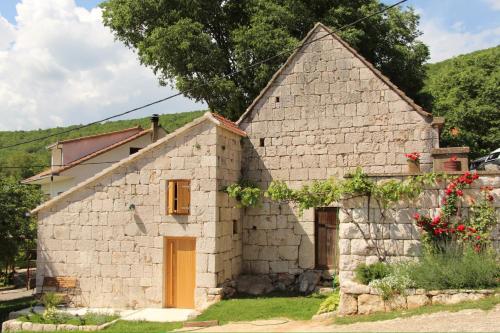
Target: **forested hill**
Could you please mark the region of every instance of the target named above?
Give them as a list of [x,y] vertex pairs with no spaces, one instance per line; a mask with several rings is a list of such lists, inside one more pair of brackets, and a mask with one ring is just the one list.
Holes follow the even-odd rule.
[[[136,119],[112,121],[94,125],[67,133],[13,148],[0,150],[0,177],[8,175],[12,175],[18,179],[29,177],[43,169],[38,165],[48,165],[50,160],[50,154],[46,147],[50,144],[56,141],[109,132],[132,127],[138,125],[148,129],[151,126],[150,117]],[[41,130],[21,131],[0,131],[0,147],[11,145],[23,141],[28,141],[67,130],[72,128],[79,127],[79,124],[74,126],[53,128]],[[205,111],[194,111],[181,113],[160,115],[160,125],[169,132],[171,132],[198,117],[202,115]],[[2,166],[17,166],[23,168],[15,169],[2,168]]]
[[426,65],[427,78],[422,93],[424,99],[423,106],[435,115],[446,117],[446,124],[441,137],[441,146],[469,146],[471,150],[470,158],[474,158],[485,155],[500,147],[500,45],[492,48],[482,50],[459,56],[434,64]]

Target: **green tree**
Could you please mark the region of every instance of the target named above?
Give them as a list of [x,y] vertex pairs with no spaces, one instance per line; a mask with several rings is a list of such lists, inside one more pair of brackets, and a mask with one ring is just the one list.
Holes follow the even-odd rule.
[[38,188],[34,186],[21,185],[11,177],[0,177],[0,263],[2,263],[7,267],[12,267],[16,256],[21,252],[26,253],[34,247],[36,236],[36,225],[34,219],[29,216],[29,212],[41,202],[42,195]]
[[471,53],[428,66],[428,74],[423,91],[429,98],[426,104],[433,114],[439,116],[443,116],[447,119],[441,137],[442,146],[470,146],[472,158],[487,154],[500,147],[500,46]]
[[[263,64],[257,62],[295,47],[316,22],[320,21],[335,29],[387,7],[378,0],[319,0],[315,1],[295,0],[195,0],[191,1],[173,0],[108,0],[102,4],[104,24],[112,30],[117,38],[136,51],[142,64],[151,67],[162,85],[175,82],[176,87],[188,97],[207,102],[210,108],[234,119],[238,117],[265,85],[273,74],[286,59],[287,53]],[[412,9],[393,8],[384,14],[375,16],[339,33],[347,41],[408,94],[414,97],[421,88],[424,77],[423,64],[428,57],[428,48],[416,39],[420,34],[417,28],[419,17]]]

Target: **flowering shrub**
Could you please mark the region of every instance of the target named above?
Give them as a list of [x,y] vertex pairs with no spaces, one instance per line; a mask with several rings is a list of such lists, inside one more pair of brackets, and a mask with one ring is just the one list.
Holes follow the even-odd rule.
[[405,157],[409,160],[418,163],[420,160],[421,154],[417,152],[412,152],[414,153],[409,153],[405,154]]
[[459,243],[469,243],[478,251],[484,248],[489,241],[489,234],[492,227],[496,222],[495,212],[491,204],[493,197],[489,192],[493,189],[490,187],[485,187],[481,188],[482,196],[478,202],[472,201],[470,218],[463,218],[461,210],[461,204],[464,194],[463,190],[469,185],[479,178],[477,173],[472,174],[468,171],[451,181],[444,191],[444,196],[441,202],[441,207],[439,213],[432,218],[428,216],[422,216],[417,213],[414,216],[417,226],[421,229],[424,234],[424,239],[429,245],[442,250],[446,244],[451,241],[455,241]]
[[415,284],[408,274],[405,263],[401,263],[392,266],[392,272],[387,276],[380,279],[373,280],[369,284],[369,286],[377,290],[381,295],[384,300],[388,300],[392,298],[397,295],[405,295],[407,289],[412,288],[416,285]]

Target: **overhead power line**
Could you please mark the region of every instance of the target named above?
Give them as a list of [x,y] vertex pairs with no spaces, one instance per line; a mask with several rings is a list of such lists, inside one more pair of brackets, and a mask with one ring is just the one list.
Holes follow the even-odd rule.
[[[21,166],[0,165],[0,169],[18,169],[37,168],[58,167],[64,167],[72,165],[70,164],[59,164],[55,165],[30,165],[29,167]],[[111,164],[119,162],[120,161],[106,161],[102,162],[91,162],[75,164],[75,166],[86,165],[94,165],[107,164]]]
[[[222,75],[222,77],[229,77],[265,63],[283,55],[299,49],[302,47],[313,43],[337,32],[344,30],[372,17],[382,14],[390,9],[408,1],[409,0],[401,0],[396,3],[371,14],[354,21],[306,43],[303,43],[295,47],[288,49],[240,69],[235,70],[227,74]],[[56,133],[30,140],[25,141],[10,145],[0,147],[0,150],[16,147],[22,145],[35,142],[79,130],[93,125],[129,114],[176,97],[184,94],[180,92],[149,103],[112,116],[83,125]],[[195,89],[208,85],[211,81],[208,81],[187,90],[186,92],[189,92]]]

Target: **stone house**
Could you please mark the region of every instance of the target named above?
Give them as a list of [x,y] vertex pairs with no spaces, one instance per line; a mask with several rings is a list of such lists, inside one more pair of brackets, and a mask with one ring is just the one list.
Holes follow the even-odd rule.
[[[439,154],[439,128],[442,122],[424,111],[346,43],[321,24],[317,24],[305,38],[301,47],[294,52],[237,122],[233,123],[216,114],[208,113],[38,207],[34,211],[38,216],[37,288],[42,288],[45,277],[72,276],[78,278],[80,291],[74,302],[94,307],[184,307],[201,309],[218,297],[224,282],[236,279],[240,274],[262,274],[280,278],[291,277],[314,270],[339,270],[342,286],[349,285],[355,265],[373,260],[372,249],[358,230],[371,227],[365,220],[370,207],[362,201],[352,203],[354,222],[337,207],[325,207],[307,211],[301,216],[289,205],[264,201],[259,208],[238,209],[222,188],[245,177],[265,189],[272,180],[282,180],[294,187],[333,176],[342,177],[360,166],[369,174],[381,178],[407,175],[405,152],[420,151],[423,171],[431,171],[434,160]],[[418,233],[408,217],[414,210],[409,205],[402,207],[392,222],[384,225],[380,239],[387,243],[387,256],[396,258],[414,256],[418,251]],[[433,210],[439,194],[432,192],[426,209]],[[500,177],[493,175],[491,181],[499,186]]]

